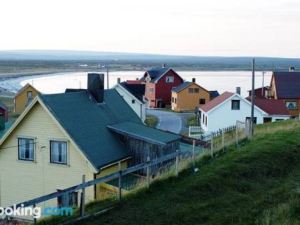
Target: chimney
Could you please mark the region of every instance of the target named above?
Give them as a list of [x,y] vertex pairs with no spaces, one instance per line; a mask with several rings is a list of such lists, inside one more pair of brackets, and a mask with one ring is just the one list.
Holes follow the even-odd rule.
[[295,68],[296,67],[292,66],[289,68],[289,72],[295,72]]
[[196,78],[192,78],[192,82],[195,83],[196,83]]
[[236,87],[236,94],[237,94],[241,95],[241,87]]
[[88,88],[87,86],[88,91],[93,97],[97,103],[102,103],[104,98],[104,74],[92,73],[88,73]]
[[117,78],[117,83],[120,84],[121,82],[121,78]]

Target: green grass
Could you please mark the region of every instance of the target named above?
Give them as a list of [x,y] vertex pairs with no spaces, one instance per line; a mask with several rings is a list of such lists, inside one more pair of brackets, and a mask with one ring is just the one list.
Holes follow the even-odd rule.
[[291,225],[300,224],[300,128],[283,131],[270,132],[255,138],[251,141],[247,141],[239,150],[230,147],[227,153],[220,156],[213,161],[208,159],[199,161],[197,166],[201,169],[198,173],[194,173],[189,170],[183,171],[178,178],[171,177],[165,180],[155,182],[148,190],[144,189],[132,195],[128,196],[126,200],[119,204],[107,214],[85,220],[78,223],[87,225],[106,224],[124,224],[132,225],[136,224],[151,225],[201,224],[214,225],[237,224],[246,225],[251,224],[274,225]]
[[[141,189],[125,196],[125,200],[117,204],[111,199],[101,202],[94,202],[88,205],[86,211],[92,213],[114,205],[114,209],[102,215],[95,216],[73,224],[79,225],[116,224],[133,225],[137,224],[166,225],[170,224],[174,225],[185,224],[224,225],[228,224],[241,225],[293,225],[300,224],[300,121],[285,121],[256,127],[256,135],[251,141],[247,140],[242,142],[239,149],[230,146],[225,153],[221,153],[213,159],[206,157],[196,163],[200,169],[198,173],[194,173],[189,169],[182,171],[178,178],[168,177],[154,182],[149,189]],[[54,224],[54,219],[40,224]]]
[[145,124],[150,127],[156,127],[158,123],[158,118],[154,116],[147,115],[146,117]]

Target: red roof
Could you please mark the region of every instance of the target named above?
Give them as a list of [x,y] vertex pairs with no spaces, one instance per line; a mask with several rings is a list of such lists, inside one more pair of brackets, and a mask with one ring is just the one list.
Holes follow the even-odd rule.
[[234,95],[235,95],[234,93],[230,92],[224,92],[224,93],[210,101],[204,105],[199,107],[201,108],[200,109],[204,111],[205,112],[207,112],[219,105]]
[[[269,99],[255,99],[255,105],[267,113],[271,115],[289,115],[289,113],[283,100]],[[252,101],[248,99],[250,98],[246,98],[250,101]]]
[[129,84],[140,84],[143,83],[139,80],[127,80],[126,83]]

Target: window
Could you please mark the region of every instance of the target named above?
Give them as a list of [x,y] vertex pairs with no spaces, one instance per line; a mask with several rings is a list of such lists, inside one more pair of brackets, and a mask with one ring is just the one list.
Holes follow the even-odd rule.
[[34,139],[22,138],[18,138],[18,159],[21,160],[33,161],[34,159]]
[[32,99],[32,91],[27,91],[27,99]]
[[154,93],[154,88],[149,88],[149,93]]
[[50,141],[50,162],[53,163],[63,164],[67,164],[67,142],[63,141]]
[[297,108],[297,102],[293,101],[287,101],[286,103],[286,107],[290,110],[297,110],[298,106]]
[[[66,194],[58,197],[57,199],[58,203],[58,207],[77,207],[78,205],[78,193],[76,192],[73,192]],[[59,189],[58,191],[60,191]]]
[[33,100],[32,91],[27,91],[27,101],[26,106],[30,104],[32,101]]
[[232,110],[240,110],[240,100],[232,100],[231,105]]
[[272,122],[272,117],[264,117],[263,119],[263,123],[268,123]]
[[200,100],[199,98],[199,104],[203,105],[204,104],[206,103],[206,100],[201,98]]
[[177,98],[175,98],[174,101],[175,105],[177,102]]
[[174,77],[172,76],[167,76],[166,79],[166,83],[173,83],[174,81]]
[[199,93],[199,88],[194,88],[194,93]]
[[132,100],[132,104],[135,104],[135,100],[133,98]]
[[190,93],[194,93],[194,89],[192,88],[188,88],[188,92]]

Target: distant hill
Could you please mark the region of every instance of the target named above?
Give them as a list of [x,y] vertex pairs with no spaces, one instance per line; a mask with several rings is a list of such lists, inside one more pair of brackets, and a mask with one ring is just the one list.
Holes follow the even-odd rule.
[[[106,62],[112,64],[138,64],[143,66],[152,65],[158,65],[165,63],[171,66],[187,69],[212,70],[249,70],[251,67],[251,63],[252,57],[216,57],[194,56],[163,55],[132,53],[104,52],[82,51],[47,50],[16,50],[12,51],[0,51],[0,61],[6,61],[13,60],[24,61],[28,60],[33,61],[92,61]],[[256,59],[258,69],[271,70],[286,70],[291,66],[298,68],[300,68],[300,59],[290,58],[280,58],[258,57]]]

